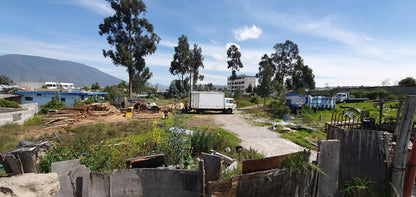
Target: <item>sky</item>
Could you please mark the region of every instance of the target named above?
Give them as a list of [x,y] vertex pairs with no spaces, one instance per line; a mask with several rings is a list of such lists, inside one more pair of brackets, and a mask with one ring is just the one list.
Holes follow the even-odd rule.
[[[269,55],[274,52],[273,46],[289,40],[297,44],[304,63],[313,69],[317,87],[394,85],[406,77],[416,78],[416,2],[412,0],[391,1],[387,0],[372,1],[364,0],[343,0],[339,1],[323,0],[310,1],[306,0],[214,0],[207,1],[198,0],[144,0],[148,10],[144,15],[154,27],[154,31],[161,39],[156,52],[146,58],[146,63],[153,75],[149,83],[169,85],[172,80],[179,78],[170,74],[169,69],[179,37],[185,34],[191,47],[194,43],[201,47],[204,58],[204,69],[199,70],[205,77],[201,83],[212,83],[216,85],[225,85],[227,77],[232,73],[227,68],[226,50],[232,44],[237,44],[242,55],[241,60],[244,66],[237,74],[256,75],[260,58],[265,54]],[[2,0],[0,8],[0,55],[11,54],[23,54],[79,62],[95,68],[126,81],[128,77],[125,67],[115,66],[109,58],[103,58],[102,49],[110,49],[105,37],[98,34],[98,26],[105,18],[114,14],[107,1],[98,0]]]

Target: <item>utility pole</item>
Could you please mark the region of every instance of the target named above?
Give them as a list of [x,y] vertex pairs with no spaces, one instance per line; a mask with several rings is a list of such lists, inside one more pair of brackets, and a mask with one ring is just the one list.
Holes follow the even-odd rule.
[[[398,130],[399,134],[397,137],[397,143],[394,157],[392,167],[392,176],[391,181],[393,185],[397,190],[400,196],[403,196],[404,178],[406,166],[406,159],[408,147],[408,143],[411,131],[413,126],[414,118],[416,111],[416,95],[408,96],[407,95],[400,122],[398,126]],[[393,192],[391,196],[396,196]]]

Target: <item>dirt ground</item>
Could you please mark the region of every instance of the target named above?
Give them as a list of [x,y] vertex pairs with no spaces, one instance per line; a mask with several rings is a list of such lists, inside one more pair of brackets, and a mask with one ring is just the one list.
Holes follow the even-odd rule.
[[[118,122],[129,121],[130,119],[123,117],[123,114],[112,114],[114,115],[104,116],[91,116],[87,118],[81,120],[73,124],[69,125],[71,127],[75,127],[81,125],[91,124],[104,123],[102,122],[109,123],[113,123]],[[66,126],[61,126],[57,127],[55,126],[51,126],[49,127],[45,127],[45,128],[28,131],[21,134],[17,136],[20,140],[31,138],[35,139],[40,137],[47,133],[47,134],[51,135],[60,131],[61,132],[65,132],[64,127]]]
[[267,157],[281,155],[300,151],[304,150],[304,148],[286,139],[280,138],[280,134],[273,132],[267,127],[262,127],[253,125],[249,119],[249,115],[245,115],[238,111],[233,114],[214,114],[210,115],[214,122],[221,125],[221,128],[234,133],[238,135],[238,136],[242,141],[241,145],[245,148],[249,148],[256,149],[258,152],[263,154]]

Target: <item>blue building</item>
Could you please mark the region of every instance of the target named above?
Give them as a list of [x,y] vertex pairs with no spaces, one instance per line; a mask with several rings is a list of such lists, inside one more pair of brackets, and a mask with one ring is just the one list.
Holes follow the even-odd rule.
[[64,92],[56,91],[18,91],[14,93],[17,94],[22,95],[21,102],[21,104],[34,103],[38,103],[38,107],[39,111],[41,108],[40,106],[45,104],[52,100],[52,98],[56,98],[60,101],[64,102],[68,107],[73,107],[75,101],[81,101],[86,100],[89,98],[87,97],[96,96],[103,96],[107,94],[107,92],[83,92],[82,90],[78,89],[70,89]]

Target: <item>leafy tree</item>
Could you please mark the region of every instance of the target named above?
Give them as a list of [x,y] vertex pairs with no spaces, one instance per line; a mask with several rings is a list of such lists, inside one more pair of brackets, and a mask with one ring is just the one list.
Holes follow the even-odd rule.
[[103,50],[104,57],[110,57],[115,65],[126,66],[129,77],[129,97],[132,97],[134,75],[138,73],[141,77],[143,72],[147,72],[144,58],[148,55],[153,54],[157,49],[156,44],[158,44],[160,40],[159,36],[153,32],[153,25],[145,18],[138,17],[145,14],[147,10],[145,4],[140,0],[107,0],[111,5],[112,8],[115,12],[115,14],[104,19],[104,23],[99,25],[99,34],[102,36],[107,34],[107,41],[113,49],[107,50]]
[[49,110],[54,109],[58,109],[65,108],[67,107],[65,103],[54,98],[52,98],[52,100],[47,103],[43,105],[41,105],[41,108],[40,113],[46,114]]
[[118,88],[123,89],[128,89],[129,87],[126,83],[126,81],[122,80],[117,86]]
[[13,83],[13,82],[9,77],[4,75],[0,75],[0,85],[9,85]]
[[102,89],[101,88],[98,83],[97,81],[95,84],[92,84],[90,89],[92,90],[96,90],[95,91]]
[[[185,87],[181,80],[172,80],[172,81],[169,87],[166,97],[169,98],[185,98],[187,96],[187,92]],[[186,78],[185,81],[186,84],[188,82],[188,78]]]
[[237,99],[241,98],[243,95],[243,91],[239,88],[241,87],[237,87],[234,93],[234,98]]
[[279,43],[274,46],[275,52],[271,55],[271,59],[275,75],[273,80],[278,83],[282,85],[286,85],[289,90],[299,90],[304,91],[304,89],[315,89],[315,84],[314,77],[312,70],[308,65],[304,65],[302,57],[299,55],[299,51],[298,46],[290,41],[288,40],[284,43]]
[[209,91],[216,90],[215,86],[211,83],[206,84],[204,85],[204,89],[205,91]]
[[199,72],[199,68],[204,68],[203,62],[204,58],[202,55],[202,49],[196,44],[194,44],[194,46],[191,52],[190,53],[189,60],[190,72],[189,70],[192,86],[191,84],[191,89],[195,89],[195,87],[194,87],[198,80],[202,80],[201,81],[204,79],[204,75],[200,74]]
[[309,65],[305,65],[304,66],[303,61],[300,57],[297,63],[294,67],[293,71],[292,76],[291,78],[287,79],[286,84],[288,89],[303,93],[305,89],[310,90],[315,89],[314,73],[313,75],[312,71],[313,70],[307,66]]
[[227,62],[228,65],[227,68],[232,70],[231,80],[235,80],[236,78],[236,72],[243,68],[243,65],[240,59],[241,58],[241,54],[239,51],[237,46],[233,44],[233,45],[230,46],[227,51],[227,58],[229,59]]
[[415,79],[411,77],[407,77],[407,78],[400,80],[398,83],[399,86],[404,86],[408,87],[412,86],[416,86],[416,81]]
[[134,75],[133,80],[133,88],[134,92],[141,92],[146,90],[146,85],[148,80],[152,77],[152,73],[150,71],[148,67],[147,67],[142,71],[144,72],[138,72]]
[[271,57],[276,67],[275,70],[275,76],[274,80],[279,82],[283,84],[293,71],[294,66],[298,63],[300,57],[299,54],[298,46],[292,42],[288,40],[284,43],[280,43],[276,44],[273,48],[275,49],[275,53],[273,53]]
[[81,89],[85,91],[86,91],[90,90],[90,88],[85,86]]
[[185,75],[189,72],[189,55],[190,57],[189,44],[187,38],[184,34],[182,36],[178,38],[178,46],[174,47],[175,53],[173,59],[171,63],[170,72],[172,75],[178,75],[183,84],[184,84],[185,79]]
[[257,89],[257,91],[258,95],[264,98],[264,106],[266,106],[266,97],[269,97],[273,91],[273,84],[272,80],[273,74],[273,69],[271,64],[270,59],[267,55],[268,54],[264,54],[259,64],[259,73],[256,75],[259,80],[259,85]]

